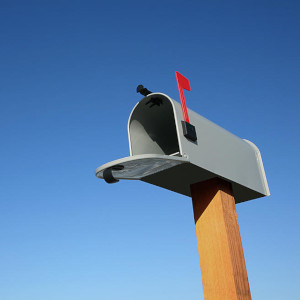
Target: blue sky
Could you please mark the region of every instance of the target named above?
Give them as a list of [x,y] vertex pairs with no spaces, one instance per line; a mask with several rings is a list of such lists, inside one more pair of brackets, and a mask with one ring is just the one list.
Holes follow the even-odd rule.
[[94,177],[94,170],[103,163],[129,155],[126,126],[130,111],[140,98],[135,89],[140,82],[153,91],[162,92],[179,100],[174,71],[179,71],[190,80],[192,91],[184,93],[189,107],[240,137],[253,141],[261,151],[272,196],[236,205],[251,290],[253,299],[299,299],[300,268],[299,213],[299,137],[300,5],[298,1],[131,1],[9,1],[1,0],[0,5],[0,120],[1,146],[0,151],[1,173],[0,200],[0,300],[101,299],[203,299],[203,294],[191,199],[141,182],[124,181],[110,186]]

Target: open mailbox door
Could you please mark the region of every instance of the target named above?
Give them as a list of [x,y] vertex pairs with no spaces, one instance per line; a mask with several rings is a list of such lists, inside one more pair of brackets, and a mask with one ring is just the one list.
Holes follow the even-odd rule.
[[[189,162],[186,158],[171,157],[163,155],[149,154],[140,155],[132,156],[113,161],[104,165],[100,167],[96,170],[97,177],[105,179],[109,182],[110,180],[108,176],[112,175],[114,179],[118,180],[122,179],[133,180],[141,180],[146,177],[153,174],[160,172],[178,165]],[[110,170],[109,173],[105,174],[105,170]]]
[[128,121],[128,131],[130,151],[130,156],[106,164],[96,169],[96,177],[105,179],[109,183],[116,182],[121,179],[141,180],[187,196],[191,196],[190,185],[199,182],[215,177],[219,177],[231,182],[236,202],[241,202],[269,195],[269,190],[259,150],[253,143],[241,139],[198,114],[188,109],[190,121],[195,129],[195,139],[189,139],[185,132],[183,116],[180,104],[163,93],[151,93],[138,102],[132,111]]

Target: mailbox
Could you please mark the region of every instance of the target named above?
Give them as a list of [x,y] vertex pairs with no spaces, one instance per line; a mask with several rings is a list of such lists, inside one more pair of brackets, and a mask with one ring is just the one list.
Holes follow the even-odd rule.
[[215,177],[219,177],[231,182],[236,203],[270,195],[268,186],[260,153],[257,147],[251,142],[238,137],[193,111],[188,109],[190,124],[185,123],[180,103],[161,93],[150,93],[137,103],[130,114],[128,122],[128,129],[130,156],[107,163],[96,169],[96,177],[105,179],[109,183],[116,182],[121,179],[140,180],[191,197],[190,186],[191,184],[207,180]]

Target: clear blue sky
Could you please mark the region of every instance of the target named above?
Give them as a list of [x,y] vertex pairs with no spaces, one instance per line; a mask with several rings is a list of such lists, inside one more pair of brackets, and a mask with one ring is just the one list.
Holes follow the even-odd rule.
[[250,139],[260,148],[272,196],[236,205],[249,279],[253,299],[299,299],[300,270],[299,211],[299,180],[300,12],[300,1],[128,1],[13,1],[1,0],[0,5],[0,130],[1,134],[0,239],[0,300],[23,300],[168,299],[203,299],[203,294],[191,199],[141,182],[124,181],[111,186],[95,177],[94,170],[103,163],[129,155],[126,126],[130,111],[140,98],[135,89],[140,82],[151,90],[165,93],[179,101],[174,71],[179,71],[190,80],[192,91],[185,93],[188,106],[242,138]]

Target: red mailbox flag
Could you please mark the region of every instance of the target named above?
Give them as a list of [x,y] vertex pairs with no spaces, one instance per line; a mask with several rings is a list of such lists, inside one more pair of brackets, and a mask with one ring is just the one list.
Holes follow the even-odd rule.
[[182,75],[178,72],[176,71],[175,73],[179,91],[181,103],[182,108],[183,112],[184,120],[188,123],[190,123],[186,105],[183,89],[190,91],[191,90],[189,80]]

